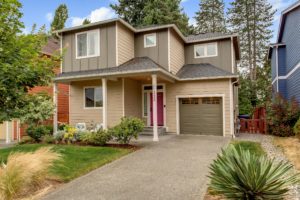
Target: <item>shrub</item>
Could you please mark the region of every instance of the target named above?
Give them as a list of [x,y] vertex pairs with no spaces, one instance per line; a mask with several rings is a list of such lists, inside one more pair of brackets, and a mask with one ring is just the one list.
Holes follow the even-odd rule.
[[64,131],[58,131],[54,136],[55,141],[57,142],[61,142],[64,138],[64,136],[66,132]]
[[48,175],[48,171],[51,166],[53,166],[54,161],[59,160],[61,156],[57,153],[52,151],[51,148],[41,148],[35,152],[23,153],[19,153],[21,152],[11,154],[8,156],[7,163],[0,166],[0,199],[10,200],[15,199],[20,195],[28,193],[31,189],[38,186],[42,184]]
[[299,118],[293,128],[293,130],[294,134],[295,134],[299,136],[300,134],[300,118]]
[[222,153],[218,155],[217,159],[210,165],[210,174],[209,176],[211,180],[210,187],[213,191],[224,196],[229,199],[243,199],[247,200],[260,199],[282,199],[289,190],[290,186],[299,183],[299,174],[292,174],[293,170],[293,165],[286,162],[276,162],[270,159],[266,156],[260,156],[253,154],[249,151],[233,145],[230,145],[228,149],[222,151]]
[[144,126],[144,122],[140,119],[138,118],[124,117],[121,119],[121,123],[116,126],[111,130],[114,138],[120,143],[125,144],[129,144],[130,140],[134,137],[136,140],[137,138],[139,133],[143,130]]
[[36,142],[40,142],[42,137],[42,136],[47,135],[51,134],[50,133],[49,129],[45,126],[41,125],[37,126],[32,125],[28,127],[26,131],[29,136],[33,138]]
[[80,136],[80,140],[85,143],[87,144],[94,145],[101,145],[99,146],[105,145],[110,139],[111,141],[112,136],[110,131],[104,130],[100,130],[96,132],[83,132]]
[[298,104],[294,97],[293,99],[292,97],[291,101],[286,100],[282,97],[279,95],[277,95],[274,100],[267,108],[267,114],[268,132],[273,135],[285,137],[287,136],[291,136],[295,135],[293,131],[293,128],[298,119],[300,115],[300,109]]
[[21,138],[21,142],[20,140],[19,144],[23,144],[34,143],[35,141],[32,137],[28,136],[24,136]]
[[55,142],[55,139],[53,135],[44,135],[42,138],[42,142],[46,144],[51,144]]
[[75,142],[75,138],[76,128],[69,125],[66,125],[64,130],[65,130],[64,138],[63,139],[68,143],[70,143]]

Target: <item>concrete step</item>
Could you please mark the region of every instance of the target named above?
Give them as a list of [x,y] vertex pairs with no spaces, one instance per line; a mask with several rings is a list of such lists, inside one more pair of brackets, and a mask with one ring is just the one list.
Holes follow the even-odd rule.
[[[153,135],[153,127],[145,127],[144,130],[139,134],[142,135]],[[165,127],[158,127],[158,135],[163,135],[167,132],[166,131]]]

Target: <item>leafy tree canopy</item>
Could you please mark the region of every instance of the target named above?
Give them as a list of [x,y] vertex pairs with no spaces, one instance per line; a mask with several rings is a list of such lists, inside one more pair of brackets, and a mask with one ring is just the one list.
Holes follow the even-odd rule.
[[90,20],[86,18],[86,20],[85,18],[82,24],[83,25],[90,24],[92,22]]
[[65,23],[68,18],[68,10],[66,4],[62,4],[56,9],[55,14],[55,15],[51,24],[51,31],[59,30],[64,28],[65,27]]

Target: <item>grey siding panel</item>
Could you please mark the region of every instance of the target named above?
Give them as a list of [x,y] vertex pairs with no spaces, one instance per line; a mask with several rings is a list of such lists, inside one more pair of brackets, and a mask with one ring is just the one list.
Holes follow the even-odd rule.
[[277,73],[276,69],[277,71],[276,66],[276,48],[273,48],[272,50],[271,65],[272,76],[272,80],[273,80],[275,79],[277,75]]
[[277,95],[277,81],[275,81],[272,86],[272,97],[274,100],[276,93]]
[[295,97],[300,104],[300,78],[299,80],[300,74],[300,69],[297,69],[292,75],[288,77],[286,84],[287,90],[287,97],[289,100],[293,97]]
[[107,44],[106,48],[107,54],[107,67],[115,67],[116,65],[116,30],[115,26],[109,26],[111,27],[107,27]]
[[278,81],[278,85],[279,93],[285,98],[287,98],[287,93],[286,84],[286,80],[285,79],[281,79]]
[[278,50],[278,74],[279,76],[283,76],[286,75],[286,48],[284,47],[280,47]]
[[149,33],[147,33],[139,34],[135,35],[135,57],[142,57],[146,56],[150,58],[165,68],[168,69],[168,34],[167,29],[162,31],[156,32],[157,42],[156,46],[154,47],[144,48],[144,35]]
[[287,15],[283,32],[282,40],[281,42],[286,44],[286,50],[287,58],[286,56],[287,66],[287,74],[300,60],[300,55],[299,57],[300,47],[300,7],[295,10],[291,12]]
[[218,56],[214,57],[202,58],[194,58],[194,46],[195,44],[186,45],[185,48],[185,59],[186,63],[184,64],[192,64],[205,63],[209,63],[215,66],[230,72],[232,72],[232,64],[231,59],[232,61],[231,52],[231,40],[223,40],[221,41],[217,41],[218,47]]
[[108,67],[107,56],[108,52],[106,47],[108,46],[107,37],[107,29],[100,29],[100,57],[98,57],[99,68],[104,68]]
[[[65,58],[71,58],[72,56],[72,46],[71,48],[72,40],[72,36],[70,35],[66,35],[68,36],[64,36],[63,44],[62,45],[64,48],[64,54]],[[63,72],[68,72],[72,71],[72,59],[63,59]]]

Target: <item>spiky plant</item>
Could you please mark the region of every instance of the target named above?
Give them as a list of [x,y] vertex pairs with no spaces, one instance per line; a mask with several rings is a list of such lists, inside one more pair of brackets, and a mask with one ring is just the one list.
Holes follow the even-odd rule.
[[209,176],[211,180],[210,187],[213,191],[224,196],[228,199],[260,200],[264,199],[276,200],[283,199],[289,190],[289,187],[295,184],[299,183],[299,174],[294,173],[292,169],[294,167],[287,162],[275,162],[274,159],[269,159],[266,155],[260,156],[251,154],[249,150],[245,150],[238,146],[230,145],[226,150],[222,150],[222,153],[218,155],[217,159],[210,165],[210,174]]

